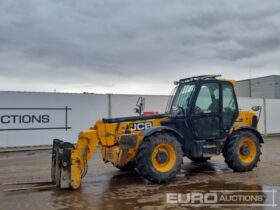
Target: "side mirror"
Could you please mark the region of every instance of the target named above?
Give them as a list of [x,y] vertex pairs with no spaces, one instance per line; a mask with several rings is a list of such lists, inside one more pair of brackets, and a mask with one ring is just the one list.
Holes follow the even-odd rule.
[[141,116],[143,111],[145,107],[145,98],[141,96],[140,96],[137,101],[136,106],[136,108],[134,108],[135,113],[137,113]]
[[252,109],[252,110],[256,112],[261,110],[263,108],[260,106],[254,106],[250,108]]
[[173,84],[177,86],[179,83],[178,81],[174,81],[174,83]]

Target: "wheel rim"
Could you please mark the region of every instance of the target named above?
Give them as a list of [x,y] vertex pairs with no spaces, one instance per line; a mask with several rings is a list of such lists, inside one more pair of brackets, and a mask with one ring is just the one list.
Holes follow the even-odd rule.
[[254,141],[251,138],[247,137],[248,138],[244,138],[240,143],[239,148],[239,156],[242,162],[249,164],[255,159],[256,155],[256,145]]
[[155,169],[160,172],[167,172],[171,170],[174,166],[176,162],[176,153],[173,147],[174,146],[172,146],[168,144],[158,144],[154,149],[152,155],[152,164]]

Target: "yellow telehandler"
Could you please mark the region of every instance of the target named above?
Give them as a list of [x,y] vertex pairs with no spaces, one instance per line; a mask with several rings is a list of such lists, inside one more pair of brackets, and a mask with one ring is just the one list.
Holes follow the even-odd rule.
[[166,113],[162,114],[115,118],[98,120],[90,129],[80,132],[76,145],[56,139],[53,142],[52,165],[51,179],[58,188],[80,189],[82,179],[87,173],[87,163],[97,147],[99,147],[105,163],[110,162],[121,170],[137,170],[142,177],[153,183],[159,183],[166,182],[175,177],[181,166],[183,156],[187,156],[191,161],[200,162],[210,160],[212,156],[222,153],[228,166],[235,171],[243,172],[251,170],[256,167],[261,155],[260,144],[264,142],[262,136],[257,130],[258,118],[254,112],[248,111],[239,111],[234,89],[235,81],[222,79],[217,75],[204,75],[182,79],[175,83],[175,90],[169,100]]

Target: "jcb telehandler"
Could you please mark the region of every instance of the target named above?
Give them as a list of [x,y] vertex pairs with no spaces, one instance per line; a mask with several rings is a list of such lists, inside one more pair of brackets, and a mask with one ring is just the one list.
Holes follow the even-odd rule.
[[257,164],[260,159],[260,144],[265,142],[257,130],[258,118],[254,112],[246,111],[239,111],[234,88],[235,81],[219,79],[219,75],[204,75],[179,80],[176,84],[175,91],[168,103],[167,112],[163,114],[116,118],[98,120],[93,127],[80,133],[76,145],[55,139],[53,145],[52,168],[52,182],[61,188],[67,188],[78,189],[81,185],[81,180],[87,172],[87,163],[98,145],[105,163],[110,162],[116,167],[122,170],[131,170],[135,169],[146,179],[154,183],[159,183],[168,181],[175,177],[181,166],[183,155],[195,162],[209,161],[211,157],[222,153],[228,166],[235,171],[243,172],[252,170]]

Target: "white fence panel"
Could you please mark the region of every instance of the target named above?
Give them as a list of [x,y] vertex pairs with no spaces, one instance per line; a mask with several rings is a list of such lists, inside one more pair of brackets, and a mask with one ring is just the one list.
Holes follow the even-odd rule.
[[280,123],[279,125],[280,113],[279,109],[280,107],[280,100],[278,99],[266,99],[266,111],[267,121],[266,119],[267,133],[270,134],[279,134],[280,132]]
[[[43,145],[51,145],[53,138],[60,138],[72,142],[76,142],[78,134],[81,130],[87,129],[98,119],[108,116],[108,95],[88,94],[52,93],[9,92],[0,92],[1,101],[0,104],[0,147],[28,146]],[[68,107],[67,117],[65,107]]]

